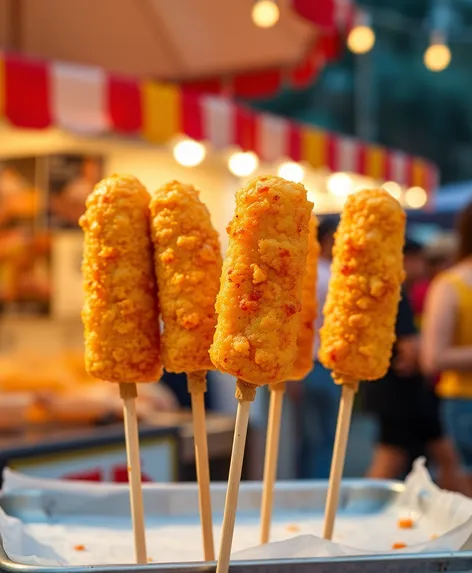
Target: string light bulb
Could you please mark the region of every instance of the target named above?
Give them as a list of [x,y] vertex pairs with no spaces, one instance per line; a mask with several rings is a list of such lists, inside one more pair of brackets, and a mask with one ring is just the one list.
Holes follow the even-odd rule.
[[436,31],[431,34],[430,43],[424,54],[424,62],[426,67],[430,70],[436,72],[440,72],[447,68],[450,63],[452,57],[451,52],[445,41],[445,37],[443,34]]
[[283,162],[278,168],[278,176],[288,180],[296,183],[300,183],[304,179],[305,173],[304,168],[299,164],[295,162]]
[[369,52],[373,47],[375,43],[375,34],[371,26],[371,20],[369,15],[362,10],[358,9],[356,13],[354,24],[347,37],[347,44],[349,49],[356,54],[364,54]]
[[416,186],[408,189],[407,190],[404,197],[406,206],[412,209],[420,209],[426,205],[428,198],[426,191],[421,187]]
[[238,177],[243,177],[251,175],[257,168],[259,164],[259,160],[256,154],[250,151],[248,152],[236,152],[232,154],[229,158],[228,163],[228,168],[232,174]]
[[397,183],[393,181],[388,181],[384,183],[382,187],[394,198],[399,201],[401,201],[400,200],[402,196],[402,191],[401,186]]
[[262,28],[269,28],[274,26],[278,22],[280,15],[280,10],[275,0],[255,0],[252,10],[252,19],[255,25]]
[[351,178],[347,173],[338,172],[340,173],[335,173],[329,176],[327,180],[327,188],[330,193],[338,197],[345,197],[353,192],[353,183]]
[[200,164],[204,160],[206,153],[206,149],[204,145],[192,139],[183,139],[174,145],[173,151],[174,159],[181,165],[188,167],[194,167]]

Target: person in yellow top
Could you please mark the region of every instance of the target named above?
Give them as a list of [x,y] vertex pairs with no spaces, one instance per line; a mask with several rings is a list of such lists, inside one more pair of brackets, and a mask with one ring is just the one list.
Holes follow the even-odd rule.
[[430,376],[440,375],[436,389],[442,400],[442,411],[445,428],[454,441],[467,469],[472,473],[472,201],[459,215],[457,228],[459,241],[457,262],[449,269],[440,274],[433,282],[428,292],[424,313],[421,346],[421,361],[424,372]]

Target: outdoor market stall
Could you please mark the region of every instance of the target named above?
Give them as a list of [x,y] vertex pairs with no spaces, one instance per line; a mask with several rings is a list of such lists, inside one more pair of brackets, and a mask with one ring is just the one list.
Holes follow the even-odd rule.
[[[41,62],[5,56],[2,67],[2,113],[5,120],[0,132],[0,154],[3,158],[0,191],[6,207],[2,213],[2,290],[4,315],[0,340],[5,359],[23,363],[22,354],[32,347],[58,364],[64,360],[79,379],[81,375],[71,353],[81,354],[79,314],[81,303],[78,263],[81,253],[81,234],[75,224],[77,212],[96,180],[108,172],[129,170],[150,186],[156,186],[170,177],[188,179],[199,186],[220,234],[229,220],[235,188],[255,173],[278,171],[289,179],[304,180],[319,213],[340,211],[347,197],[361,187],[385,186],[405,207],[418,208],[425,206],[436,185],[436,168],[424,160],[265,114],[259,114],[224,97],[201,94],[174,85],[114,77],[87,67]],[[454,511],[457,498],[446,498],[433,487],[420,464],[408,484],[344,483],[339,522],[344,529],[337,545],[309,545],[307,538],[297,545],[267,546],[274,559],[269,568],[284,568],[283,557],[290,556],[289,568],[322,567],[334,571],[367,566],[379,571],[386,562],[391,569],[467,566],[470,555],[452,557],[447,552],[467,547],[470,510]],[[7,554],[0,554],[1,567],[8,569],[26,564],[32,551],[41,566],[61,568],[68,565],[112,564],[129,560],[127,543],[106,541],[101,545],[112,548],[111,555],[98,555],[92,538],[70,541],[68,527],[72,524],[74,536],[83,535],[89,520],[121,537],[109,524],[128,517],[127,500],[120,489],[82,489],[74,484],[64,495],[64,483],[37,481],[6,472],[2,537]],[[57,469],[59,477],[97,479],[90,446],[105,447],[104,473],[117,481],[131,470],[113,457],[113,444],[122,442],[123,434],[113,428],[100,435],[91,430],[89,436],[73,435],[41,441],[29,461],[22,442],[5,445],[5,463],[20,458],[19,469],[34,466],[33,475],[49,475],[38,455],[72,449],[80,455],[87,449],[89,467]],[[197,508],[195,487],[145,489],[146,503],[159,553],[151,562],[198,560],[196,547],[177,545],[178,556],[163,557],[162,547],[171,547],[176,531],[164,531],[159,519],[176,519],[193,540]],[[324,504],[326,484],[280,488],[274,506],[282,520],[276,536],[281,542],[312,526],[303,515],[308,509],[315,522]],[[176,421],[159,415],[154,425],[166,425],[162,432],[143,424],[143,457],[161,461],[154,479],[171,479],[176,446],[183,461],[192,449],[173,445],[190,436]],[[381,556],[372,552],[372,541],[358,535],[354,543],[352,532],[377,532],[374,524],[383,523],[374,547],[386,554],[395,543],[396,523],[405,512],[416,517],[418,526],[411,528],[411,549],[424,555]],[[62,547],[43,537],[37,548],[20,554],[8,528],[26,526],[35,543],[50,526],[63,527]],[[250,523],[258,514],[260,487],[252,485],[242,491],[241,503],[250,514],[239,533],[240,549],[249,549],[253,543]],[[213,443],[220,456],[229,450],[228,426],[215,422],[215,432],[225,437]],[[447,507],[447,527],[437,533],[431,529],[439,523],[434,512],[436,506]],[[37,375],[51,385],[65,383],[53,368],[45,376],[39,367]],[[224,487],[213,488],[219,521],[223,510]],[[260,548],[241,554],[241,559],[260,559]],[[211,448],[213,427],[209,417],[209,443]],[[240,567],[258,569],[258,564],[244,563]],[[312,558],[306,563],[295,560],[300,556]],[[22,384],[35,386],[34,376]],[[359,519],[365,520],[366,528],[358,528]],[[335,555],[330,561],[312,559]],[[14,266],[20,252],[21,268]],[[421,494],[428,491],[426,503]]]
[[[357,188],[385,183],[392,194],[412,208],[424,207],[436,186],[438,170],[426,160],[306,125],[297,124],[280,117],[257,112],[226,97],[196,92],[194,88],[110,74],[101,69],[60,62],[49,62],[4,53],[0,61],[0,192],[2,202],[0,217],[0,302],[3,314],[0,329],[2,359],[19,364],[61,361],[70,365],[70,355],[80,356],[82,349],[82,329],[79,319],[82,296],[80,269],[82,234],[77,225],[78,216],[83,212],[85,198],[102,175],[120,171],[134,173],[151,189],[173,178],[192,182],[201,192],[225,247],[225,228],[231,215],[235,190],[251,176],[276,171],[289,179],[303,180],[318,213],[339,212],[348,194]],[[38,367],[30,369],[29,389],[38,385],[57,386],[57,376]],[[14,386],[4,383],[4,391],[14,392]],[[31,421],[42,421],[36,409]]]

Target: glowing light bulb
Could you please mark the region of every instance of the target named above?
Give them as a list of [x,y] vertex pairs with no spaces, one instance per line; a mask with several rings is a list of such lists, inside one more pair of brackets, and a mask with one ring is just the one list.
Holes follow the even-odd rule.
[[383,188],[394,198],[399,201],[400,200],[402,195],[402,191],[401,186],[397,183],[393,181],[389,181],[383,184]]
[[364,54],[370,51],[373,47],[375,43],[375,34],[372,28],[367,25],[357,25],[349,33],[347,40],[347,45],[352,52],[356,54]]
[[443,43],[432,43],[425,52],[424,57],[424,61],[425,65],[429,70],[437,72],[442,71],[447,68],[450,63],[452,57],[451,52],[448,46]]
[[237,152],[232,154],[229,158],[228,163],[228,167],[232,174],[238,177],[243,177],[251,175],[257,168],[259,163],[259,160],[256,154],[252,152]]
[[252,19],[255,25],[262,28],[269,28],[274,26],[280,18],[280,11],[277,3],[273,0],[256,0],[252,9]]
[[406,206],[413,209],[419,209],[423,207],[427,202],[428,197],[426,191],[420,187],[416,186],[408,189],[405,193],[404,197]]
[[305,175],[305,171],[301,165],[295,162],[285,162],[280,165],[278,169],[278,175],[283,178],[294,182],[298,183],[302,181]]
[[185,139],[177,142],[173,149],[173,154],[176,161],[180,164],[187,167],[193,167],[199,165],[204,160],[206,153],[206,149],[203,144],[191,139]]
[[336,196],[341,197],[345,197],[351,193],[352,193],[353,189],[352,179],[345,173],[335,173],[330,175],[327,182],[327,187],[329,192]]

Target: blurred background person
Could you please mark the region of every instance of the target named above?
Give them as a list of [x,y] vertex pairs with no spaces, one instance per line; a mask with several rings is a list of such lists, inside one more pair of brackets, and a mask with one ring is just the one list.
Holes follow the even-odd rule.
[[408,296],[410,303],[411,301],[411,294],[415,287],[426,279],[427,275],[427,266],[424,249],[422,244],[414,240],[408,238],[405,240],[404,253],[404,260],[405,278],[403,286]]
[[432,386],[422,374],[419,367],[419,339],[417,325],[421,321],[415,315],[409,299],[409,294],[414,286],[425,277],[426,267],[423,248],[420,243],[407,238],[404,249],[404,262],[406,277],[397,315],[396,330],[396,341],[393,349],[391,365],[385,377],[381,380],[363,385],[363,390],[367,409],[375,418],[378,424],[378,436],[371,464],[367,472],[368,477],[383,479],[402,478],[411,469],[412,463],[418,456],[425,455],[435,466],[439,483],[447,489],[468,493],[468,485],[462,471],[459,458],[452,442],[444,433],[440,417],[439,403]]
[[[427,293],[433,279],[440,273],[454,264],[457,248],[457,243],[456,236],[451,233],[442,232],[437,235],[423,247],[418,244],[421,250],[421,255],[424,260],[424,275],[415,280],[407,279],[409,283],[408,293],[417,320],[420,320],[422,316]],[[408,262],[405,255],[405,265],[407,276],[411,273],[406,266]]]
[[455,444],[469,472],[472,470],[472,202],[460,213],[457,224],[458,242],[457,262],[449,269],[438,275],[430,287],[426,301],[421,349],[421,361],[424,372],[430,376],[439,375],[437,391],[442,400],[442,410],[444,425]]
[[[305,479],[324,479],[329,477],[340,395],[340,387],[333,382],[330,371],[325,368],[316,358],[314,367],[310,374],[300,383],[287,384],[287,392],[299,392],[300,445],[299,476]],[[316,336],[315,341],[314,356],[318,357],[319,341],[319,330],[323,321],[322,311],[326,298],[330,276],[334,238],[337,222],[334,218],[327,218],[319,222],[318,237],[321,249],[318,265],[317,297],[318,305],[318,316],[315,325]]]

